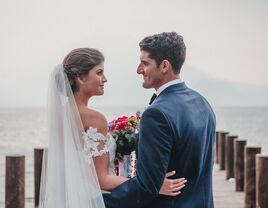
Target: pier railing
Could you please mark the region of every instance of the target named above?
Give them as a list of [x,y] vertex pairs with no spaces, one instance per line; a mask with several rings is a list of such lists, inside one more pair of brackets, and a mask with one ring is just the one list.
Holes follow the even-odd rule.
[[240,192],[244,192],[244,202],[245,208],[268,208],[268,155],[261,154],[261,147],[247,146],[247,141],[239,139],[237,135],[231,135],[230,132],[224,131],[217,131],[216,134],[216,152],[215,150],[216,163],[219,164],[219,169],[226,172],[226,180],[233,178],[235,179],[235,191]]

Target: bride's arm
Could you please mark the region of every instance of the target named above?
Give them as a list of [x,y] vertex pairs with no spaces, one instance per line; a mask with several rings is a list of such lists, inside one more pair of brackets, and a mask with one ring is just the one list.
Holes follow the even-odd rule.
[[93,158],[93,159],[97,174],[101,189],[103,190],[110,191],[112,190],[124,182],[128,180],[127,178],[119,176],[113,175],[109,175],[108,169],[109,163],[109,153],[106,153],[100,156],[96,157]]
[[[95,167],[100,186],[102,190],[110,191],[112,190],[124,182],[128,180],[127,178],[119,176],[113,175],[109,175],[109,154],[108,152],[104,154],[101,154],[103,155],[93,157],[93,160]],[[87,129],[91,127],[97,128],[98,132],[104,135],[107,135],[107,126],[108,126],[106,118],[100,113],[96,112],[91,112],[91,115],[87,114],[81,115],[83,124],[84,124],[85,129]],[[100,141],[98,146],[100,149],[104,148],[105,144]]]
[[167,173],[163,183],[162,185],[159,193],[163,195],[173,196],[177,196],[177,195],[181,194],[181,190],[185,187],[185,183],[188,181],[184,178],[171,179],[167,178],[175,175],[175,171],[172,171]]

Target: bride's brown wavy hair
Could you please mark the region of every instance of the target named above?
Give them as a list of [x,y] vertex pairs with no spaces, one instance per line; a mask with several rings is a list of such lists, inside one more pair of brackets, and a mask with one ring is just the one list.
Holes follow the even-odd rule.
[[73,50],[68,54],[67,54],[62,63],[64,68],[65,73],[66,73],[72,89],[73,93],[77,91],[78,90],[78,86],[75,80],[76,77],[86,75],[88,74],[90,70],[94,68],[95,66],[100,64],[104,62],[104,60],[105,60],[103,55],[99,50],[91,48],[78,48]]

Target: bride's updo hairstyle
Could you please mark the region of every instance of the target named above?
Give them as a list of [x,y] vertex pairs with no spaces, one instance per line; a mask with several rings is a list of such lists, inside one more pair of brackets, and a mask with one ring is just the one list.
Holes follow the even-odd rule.
[[78,48],[73,50],[64,58],[63,63],[64,70],[67,75],[69,81],[72,89],[73,93],[77,91],[78,89],[77,82],[76,84],[75,78],[80,76],[87,75],[91,69],[92,69],[97,65],[102,64],[100,63],[104,62],[104,57],[102,53],[96,49],[90,48]]

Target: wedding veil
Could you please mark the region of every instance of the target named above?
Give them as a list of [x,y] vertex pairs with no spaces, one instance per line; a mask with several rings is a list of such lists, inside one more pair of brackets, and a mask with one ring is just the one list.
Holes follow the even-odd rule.
[[83,145],[82,134],[84,130],[76,103],[67,77],[64,71],[63,65],[56,66],[51,75],[49,83],[48,100],[48,107],[49,141],[48,151],[44,153],[43,161],[42,176],[40,188],[40,195],[39,208],[57,208],[61,207],[66,208],[105,208],[100,187],[92,158],[87,158],[83,151]]

